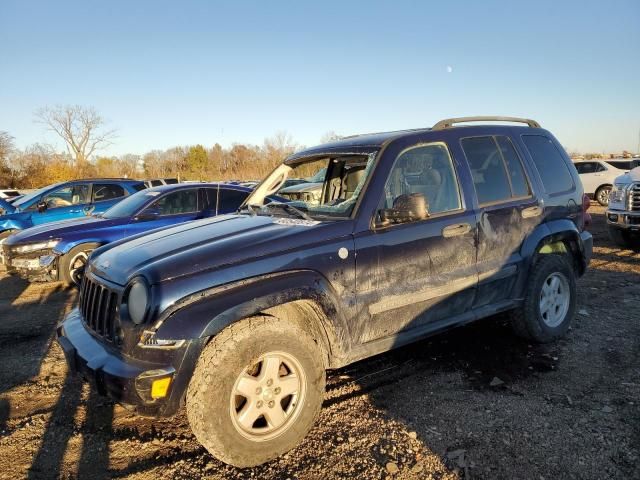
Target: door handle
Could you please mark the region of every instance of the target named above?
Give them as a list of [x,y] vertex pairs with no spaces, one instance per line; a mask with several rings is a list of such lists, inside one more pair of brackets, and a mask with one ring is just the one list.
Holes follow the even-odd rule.
[[521,214],[522,218],[530,218],[537,217],[541,215],[543,210],[540,206],[535,206],[531,207],[525,208],[521,211]]
[[442,229],[442,233],[443,237],[448,238],[463,235],[471,231],[471,225],[467,223],[463,223],[461,224],[456,224],[447,226]]

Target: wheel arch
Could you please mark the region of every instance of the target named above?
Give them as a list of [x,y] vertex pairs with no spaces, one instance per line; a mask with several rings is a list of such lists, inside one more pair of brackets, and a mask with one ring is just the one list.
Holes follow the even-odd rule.
[[527,238],[523,244],[521,252],[522,256],[527,260],[527,272],[534,264],[539,255],[552,254],[565,254],[569,255],[572,261],[574,269],[578,275],[582,275],[585,271],[587,266],[584,260],[583,247],[580,233],[575,225],[571,220],[565,219],[561,219],[544,223],[538,226]]
[[337,294],[326,279],[320,274],[314,271],[298,271],[272,274],[246,280],[194,294],[176,303],[172,311],[162,315],[157,328],[157,337],[169,339],[198,338],[213,338],[226,327],[248,318],[259,315],[266,315],[278,318],[283,321],[294,323],[311,335],[322,349],[327,367],[334,367],[343,364],[350,345],[344,317],[339,305]]

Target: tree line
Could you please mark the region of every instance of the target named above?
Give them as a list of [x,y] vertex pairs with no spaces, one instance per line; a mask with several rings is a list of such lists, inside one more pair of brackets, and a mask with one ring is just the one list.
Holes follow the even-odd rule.
[[[42,108],[35,113],[36,121],[61,138],[65,143],[66,151],[58,151],[49,145],[38,143],[19,150],[15,147],[14,138],[7,131],[0,131],[0,188],[36,188],[57,182],[80,178],[111,177],[144,178],[179,178],[183,180],[215,181],[220,180],[260,180],[286,157],[300,148],[286,132],[280,132],[264,140],[263,145],[234,144],[226,149],[217,143],[208,146],[200,145],[177,146],[166,150],[152,150],[142,155],[128,154],[117,156],[104,156],[97,153],[115,142],[117,131],[106,128],[106,123],[94,108],[73,105]],[[328,141],[339,138],[334,132],[328,132],[320,141]]]

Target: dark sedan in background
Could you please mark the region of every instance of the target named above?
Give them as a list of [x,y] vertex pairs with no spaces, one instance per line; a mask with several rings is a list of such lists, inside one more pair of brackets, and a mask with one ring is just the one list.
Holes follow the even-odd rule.
[[237,185],[204,183],[188,183],[162,186],[144,190],[128,197],[102,214],[71,220],[50,223],[30,228],[11,235],[2,246],[8,274],[17,274],[32,281],[51,281],[60,280],[68,284],[78,283],[85,263],[94,249],[111,242],[184,222],[236,211],[253,189]]

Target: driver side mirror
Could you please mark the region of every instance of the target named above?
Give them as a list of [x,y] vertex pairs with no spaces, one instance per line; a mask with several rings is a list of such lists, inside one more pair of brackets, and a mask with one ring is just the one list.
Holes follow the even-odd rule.
[[46,201],[42,200],[37,203],[37,209],[39,213],[42,213],[47,210],[48,206]]
[[420,193],[414,193],[410,194],[403,194],[396,198],[392,208],[379,210],[378,215],[380,216],[375,226],[384,227],[394,224],[406,223],[423,220],[429,217],[428,207],[428,203],[424,195]]
[[156,209],[147,209],[135,217],[135,220],[140,221],[148,221],[157,219],[160,215],[160,211]]

